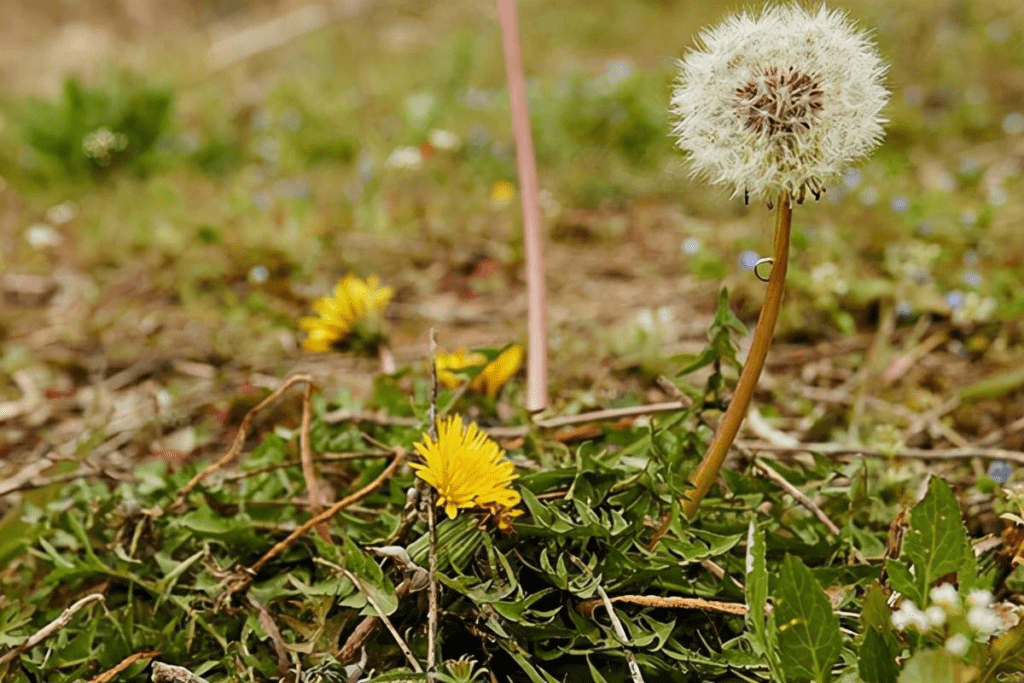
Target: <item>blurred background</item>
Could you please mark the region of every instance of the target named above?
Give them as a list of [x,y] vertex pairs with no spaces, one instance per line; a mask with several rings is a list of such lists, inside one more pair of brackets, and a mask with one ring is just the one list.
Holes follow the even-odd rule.
[[[189,453],[203,440],[203,425],[243,387],[273,386],[290,371],[310,371],[329,389],[367,397],[379,365],[372,357],[303,354],[297,319],[344,274],[376,275],[398,292],[389,314],[392,351],[399,364],[423,368],[430,326],[447,349],[525,341],[525,293],[518,194],[496,10],[491,2],[459,1],[6,0],[0,8],[0,392],[0,455],[66,440],[86,429],[127,434],[124,448]],[[887,140],[868,162],[852,167],[817,204],[801,205],[794,215],[794,262],[781,325],[759,401],[780,428],[820,439],[846,434],[866,440],[896,438],[921,446],[987,439],[1008,448],[1024,446],[1024,406],[1024,215],[1024,8],[1015,0],[865,0],[832,3],[871,31],[890,68]],[[696,32],[747,4],[597,0],[584,4],[521,0],[519,10],[547,234],[552,380],[556,409],[577,409],[665,397],[655,378],[672,374],[704,345],[720,287],[728,286],[733,309],[752,325],[764,288],[750,269],[770,249],[772,217],[765,207],[729,200],[727,191],[690,180],[684,158],[673,148],[667,108],[677,59],[693,45]],[[938,416],[924,429],[915,420],[919,414]]]

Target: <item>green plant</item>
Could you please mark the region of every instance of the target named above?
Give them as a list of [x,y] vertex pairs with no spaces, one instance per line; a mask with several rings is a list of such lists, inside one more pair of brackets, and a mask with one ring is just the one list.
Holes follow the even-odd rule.
[[72,78],[66,82],[60,98],[56,101],[34,100],[27,105],[21,117],[21,128],[25,142],[69,175],[101,175],[121,167],[141,171],[145,169],[155,145],[168,128],[173,97],[170,90],[145,83],[141,78],[126,75],[92,87]]

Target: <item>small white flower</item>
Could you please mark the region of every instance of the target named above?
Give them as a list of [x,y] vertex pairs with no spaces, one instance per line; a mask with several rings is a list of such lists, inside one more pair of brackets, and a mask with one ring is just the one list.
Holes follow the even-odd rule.
[[1003,624],[996,612],[988,607],[979,605],[973,607],[968,611],[967,618],[969,624],[980,636],[988,636],[1002,630]]
[[943,583],[942,585],[932,588],[930,593],[932,601],[940,605],[954,609],[959,608],[960,600],[957,590],[951,583]]
[[410,146],[403,146],[393,150],[386,161],[386,165],[393,168],[402,169],[415,169],[421,166],[423,161],[423,157],[419,148]]
[[947,617],[946,612],[943,608],[937,605],[932,605],[925,609],[924,612],[926,618],[931,628],[937,628],[942,626],[945,622]]
[[917,630],[923,632],[927,632],[931,627],[929,620],[925,613],[921,610],[910,600],[904,600],[899,609],[892,614],[891,621],[894,627],[900,631],[905,630],[908,626],[912,626]]
[[689,52],[680,63],[681,72],[671,101],[679,147],[689,153],[694,172],[714,182],[734,185],[734,193],[765,197],[770,203],[786,192],[799,203],[808,191],[818,197],[827,180],[841,173],[846,164],[865,155],[878,144],[883,134],[880,113],[889,96],[881,81],[886,69],[866,35],[854,29],[844,13],[822,7],[814,14],[797,5],[768,7],[757,18],[744,12],[699,35],[699,48]]
[[955,656],[963,656],[969,647],[970,643],[968,638],[962,634],[957,634],[947,639],[945,643],[944,649]]
[[983,589],[973,589],[968,595],[967,602],[972,607],[987,607],[992,603],[993,597],[992,593],[990,591]]
[[440,150],[449,151],[453,150],[459,147],[461,143],[461,139],[453,132],[443,129],[434,129],[429,132],[428,140],[429,144],[436,149]]

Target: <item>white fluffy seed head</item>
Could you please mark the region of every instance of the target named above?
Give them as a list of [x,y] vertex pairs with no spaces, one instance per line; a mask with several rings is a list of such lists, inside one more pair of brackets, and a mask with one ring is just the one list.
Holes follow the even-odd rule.
[[734,195],[759,196],[771,202],[785,194],[799,202],[808,194],[820,195],[827,180],[839,174],[848,163],[865,155],[879,143],[883,134],[881,112],[889,97],[882,81],[886,68],[865,33],[856,31],[843,12],[822,7],[813,13],[797,5],[771,6],[756,17],[743,12],[700,34],[698,47],[684,56],[671,102],[678,145],[689,154],[694,173],[715,182],[733,185]]

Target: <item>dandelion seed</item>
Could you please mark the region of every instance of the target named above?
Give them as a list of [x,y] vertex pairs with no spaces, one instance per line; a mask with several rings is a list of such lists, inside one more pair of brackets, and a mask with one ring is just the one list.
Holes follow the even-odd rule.
[[346,339],[358,323],[367,322],[374,323],[395,294],[391,287],[381,287],[378,277],[370,275],[365,282],[356,276],[349,274],[335,285],[333,296],[318,298],[312,305],[319,317],[303,317],[299,322],[301,328],[310,334],[303,342],[303,348],[308,351],[327,351],[335,348],[338,343]]
[[504,452],[473,422],[464,427],[461,416],[453,416],[438,421],[437,428],[438,436],[436,441],[426,434],[413,446],[426,462],[412,464],[418,475],[438,492],[438,506],[443,508],[449,518],[453,520],[459,509],[497,505],[510,509],[521,501],[521,495],[510,486],[516,476],[513,464],[505,458]]
[[699,35],[700,48],[689,52],[680,63],[681,71],[672,100],[679,146],[689,153],[694,172],[714,182],[733,185],[733,197],[743,193],[773,201],[785,192],[800,203],[808,192],[818,198],[829,179],[840,174],[846,164],[865,155],[878,144],[883,134],[880,113],[889,96],[881,81],[886,69],[866,35],[855,30],[844,13],[823,8],[814,13],[796,5],[769,7],[756,18],[744,12]]

